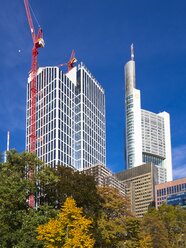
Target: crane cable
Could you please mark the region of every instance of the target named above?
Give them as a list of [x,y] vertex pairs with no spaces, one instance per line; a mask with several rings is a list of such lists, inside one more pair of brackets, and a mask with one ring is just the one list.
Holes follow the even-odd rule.
[[40,28],[40,25],[37,18],[36,17],[36,16],[29,2],[29,6],[31,10],[33,16],[39,28]]

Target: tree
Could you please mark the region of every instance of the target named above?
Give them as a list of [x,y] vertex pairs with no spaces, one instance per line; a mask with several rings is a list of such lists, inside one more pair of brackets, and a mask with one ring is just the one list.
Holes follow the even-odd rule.
[[170,247],[168,239],[168,233],[163,221],[161,219],[159,216],[158,212],[159,211],[154,208],[150,208],[148,212],[149,213],[146,213],[142,220],[141,224],[141,228],[143,232],[144,236],[148,235],[151,237],[153,248],[166,248]]
[[152,243],[151,236],[148,234],[144,233],[141,229],[141,221],[139,218],[133,217],[126,217],[126,236],[124,241],[119,242],[118,248],[153,248]]
[[126,220],[126,230],[125,245],[124,247],[138,248],[139,247],[140,233],[140,220],[134,217],[127,217]]
[[54,218],[50,219],[48,223],[39,226],[37,229],[38,234],[37,239],[44,241],[44,247],[49,248],[65,247],[63,248],[79,247],[92,248],[94,245],[94,241],[89,232],[90,227],[93,222],[89,219],[85,218],[82,214],[83,213],[82,209],[77,207],[74,198],[67,198],[61,210],[61,211],[55,219]]
[[60,210],[60,206],[63,205],[67,197],[73,197],[76,202],[78,207],[82,207],[84,212],[87,216],[96,217],[99,207],[99,196],[97,192],[96,183],[93,177],[79,172],[80,171],[75,171],[68,167],[62,166],[59,165],[56,170],[48,169],[49,171],[55,175],[56,179],[51,182],[53,183],[47,184],[43,180],[44,184],[41,183],[41,188],[43,192],[43,197],[41,197],[41,202],[44,202]]
[[22,224],[21,228],[17,231],[18,240],[16,246],[13,247],[18,248],[26,248],[24,247],[31,248],[43,248],[43,242],[36,239],[37,234],[36,229],[39,225],[47,223],[50,217],[51,218],[56,217],[58,211],[57,211],[49,206],[45,205],[44,206],[40,206],[37,210],[35,209],[29,209],[29,211],[25,212],[23,216],[22,217]]
[[31,186],[26,178],[26,174],[25,169],[28,164],[29,166],[31,159],[35,160],[35,157],[32,157],[26,154],[19,155],[16,151],[12,151],[8,153],[7,159],[7,163],[3,163],[0,168],[0,224],[0,228],[1,238],[0,243],[2,247],[12,247],[17,241],[17,231],[21,228],[22,222],[22,217],[27,209],[28,205],[26,201],[28,199],[29,193]]
[[[2,163],[0,167],[0,247],[40,247],[38,242],[36,238],[36,234],[35,229],[39,224],[47,222],[49,217],[54,216],[54,212],[51,208],[45,207],[46,211],[39,209],[29,209],[27,201],[29,196],[30,192],[38,193],[40,189],[38,183],[36,171],[41,170],[44,175],[45,168],[43,164],[34,154],[30,154],[26,152],[19,154],[14,150],[8,152],[7,161],[6,163]],[[28,170],[32,170],[33,174],[31,182],[28,178]],[[45,215],[41,215],[44,211]],[[32,246],[31,244],[35,244]]]
[[165,204],[164,204],[157,210],[159,218],[163,221],[163,222],[167,231],[168,235],[169,244],[173,247],[185,247],[186,245],[186,211],[178,206],[174,207],[175,206],[169,206]]
[[178,248],[185,247],[186,243],[186,224],[185,226],[186,220],[186,213],[185,209],[181,209],[180,207],[168,206],[164,203],[163,205],[158,208],[160,209],[151,208],[148,212],[144,217],[142,221],[142,228],[145,234],[149,234],[151,237],[153,245],[153,247],[167,247]]
[[150,235],[148,234],[147,236],[146,234],[142,232],[141,235],[141,237],[139,241],[139,248],[153,248],[152,239]]
[[126,236],[126,218],[127,216],[131,216],[127,199],[120,194],[119,191],[113,188],[109,187],[98,187],[98,192],[101,198],[100,203],[100,208],[99,217],[97,223],[97,240],[96,247],[118,247],[118,243],[121,241],[125,240]]

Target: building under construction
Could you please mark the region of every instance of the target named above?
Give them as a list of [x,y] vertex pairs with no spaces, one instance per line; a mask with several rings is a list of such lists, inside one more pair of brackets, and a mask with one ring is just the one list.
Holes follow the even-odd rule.
[[[83,63],[80,63],[65,74],[59,67],[43,67],[38,69],[36,83],[37,92],[36,103],[36,153],[40,159],[54,167],[58,165],[66,165],[79,170],[86,169],[96,164],[101,164],[105,165],[106,149],[105,120],[105,99],[104,90]],[[26,148],[29,152],[30,148],[31,112],[31,74],[28,79],[27,92],[27,118],[26,137]]]
[[76,61],[73,50],[70,60],[66,63],[59,66],[67,65],[69,71],[65,74],[58,66],[54,67],[44,67],[38,68],[38,49],[44,47],[43,33],[40,25],[36,34],[34,27],[30,10],[32,10],[28,0],[24,0],[25,7],[33,43],[32,54],[32,60],[31,69],[28,80],[27,91],[26,141],[26,150],[36,154],[42,160],[53,167],[60,165],[65,165],[79,170],[83,170],[88,168],[95,164],[101,164],[105,166],[106,150],[105,117],[105,99],[104,90],[86,67],[81,63],[77,66],[73,66]]

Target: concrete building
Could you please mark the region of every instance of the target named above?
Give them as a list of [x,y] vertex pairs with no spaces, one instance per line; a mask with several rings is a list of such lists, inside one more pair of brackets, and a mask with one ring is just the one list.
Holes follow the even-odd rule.
[[126,186],[123,182],[119,181],[115,175],[108,169],[105,166],[101,165],[97,164],[99,165],[95,165],[86,170],[84,170],[84,173],[88,175],[94,176],[95,180],[97,184],[97,185],[102,186],[109,186],[115,188],[124,196],[126,196]]
[[165,201],[168,205],[172,205],[174,206],[178,205],[186,208],[186,178],[182,178],[180,179],[179,179],[161,184],[155,186],[155,194],[156,208],[157,208],[163,204]]
[[155,186],[158,182],[158,170],[156,166],[151,163],[147,164],[143,164],[139,166],[131,168],[122,172],[116,174],[117,179],[125,184],[126,184],[126,192],[131,204],[131,212],[137,217],[143,217],[144,214],[148,211],[148,207],[155,204]]
[[[60,165],[70,166],[71,167],[79,170],[83,170],[90,167],[95,164],[101,164],[105,165],[106,161],[106,145],[105,122],[105,97],[104,90],[84,64],[82,63],[76,66],[66,74],[57,67],[43,67],[38,69],[37,76],[37,93],[36,116],[36,132],[37,136],[36,153],[38,157],[46,163],[53,167]],[[30,145],[30,107],[31,103],[30,94],[30,88],[31,76],[29,75],[27,87],[27,97],[26,150],[29,151]]]
[[135,66],[133,46],[132,44],[131,49],[131,60],[125,64],[125,103],[126,125],[125,135],[126,139],[126,164],[128,169],[138,166],[144,163],[153,163],[157,166],[158,170],[159,178],[159,182],[172,181],[172,156],[171,147],[170,124],[170,115],[166,112],[162,112],[158,114],[145,110],[141,109],[141,101],[140,90],[136,89],[136,85]]

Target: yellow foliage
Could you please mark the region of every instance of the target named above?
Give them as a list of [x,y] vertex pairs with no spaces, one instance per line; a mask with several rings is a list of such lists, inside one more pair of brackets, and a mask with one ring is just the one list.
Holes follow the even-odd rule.
[[61,210],[56,219],[50,219],[48,223],[39,226],[37,229],[38,234],[37,239],[45,242],[45,248],[61,248],[59,247],[68,248],[92,248],[94,245],[94,240],[89,233],[89,231],[92,221],[86,218],[81,214],[83,214],[82,209],[77,207],[74,198],[67,198],[64,204],[61,209]]
[[143,233],[143,235],[141,239],[139,240],[140,248],[153,248],[151,236],[147,234]]

